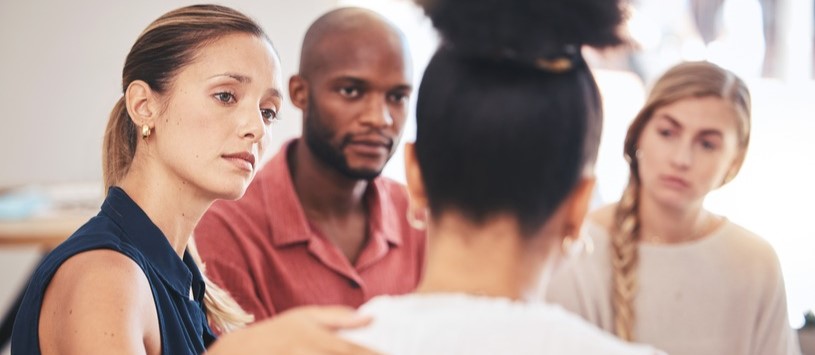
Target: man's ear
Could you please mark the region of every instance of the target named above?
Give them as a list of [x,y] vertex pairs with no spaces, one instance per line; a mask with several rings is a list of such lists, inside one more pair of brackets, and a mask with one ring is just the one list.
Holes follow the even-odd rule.
[[291,76],[289,83],[289,93],[291,100],[295,107],[299,108],[301,110],[305,110],[308,106],[308,99],[309,101],[308,92],[308,81],[300,75],[299,74]]
[[411,206],[414,208],[425,209],[428,207],[428,202],[424,184],[422,178],[421,170],[415,154],[415,147],[414,143],[406,143],[404,147],[405,157],[405,169],[407,185]]
[[583,177],[579,182],[565,202],[567,203],[565,213],[566,213],[561,234],[563,236],[570,236],[577,239],[580,235],[580,229],[588,212],[589,207],[593,192],[596,180],[594,177]]
[[129,84],[125,93],[126,105],[128,113],[132,121],[138,128],[144,125],[148,125],[151,129],[155,127],[154,119],[159,107],[157,100],[149,85],[145,82],[141,80],[135,80]]

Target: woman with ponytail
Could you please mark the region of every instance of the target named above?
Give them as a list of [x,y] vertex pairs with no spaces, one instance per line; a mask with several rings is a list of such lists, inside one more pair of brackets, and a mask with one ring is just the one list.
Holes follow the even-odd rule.
[[[45,258],[28,286],[13,329],[12,354],[176,354],[227,353],[290,353],[295,349],[309,353],[370,353],[333,335],[331,329],[362,325],[366,320],[343,308],[296,310],[267,322],[240,329],[253,320],[224,292],[201,274],[190,235],[199,219],[215,199],[239,199],[253,177],[282,102],[280,62],[270,40],[257,23],[233,9],[215,5],[193,5],[165,13],[142,32],[126,58],[122,81],[123,94],[111,113],[104,140],[103,167],[107,195],[100,212]],[[212,328],[225,335],[217,342]]]
[[545,286],[540,284],[573,248],[588,205],[594,181],[593,168],[598,148],[602,119],[600,98],[594,79],[580,52],[581,46],[607,47],[621,42],[616,31],[623,18],[618,1],[600,0],[440,0],[420,2],[444,40],[426,68],[418,93],[416,142],[406,146],[406,172],[414,225],[427,227],[429,247],[425,275],[414,295],[374,297],[359,310],[376,318],[370,327],[344,333],[349,338],[388,354],[658,354],[655,349],[624,343],[562,309],[534,300]]
[[671,68],[655,82],[644,106],[629,127],[624,146],[624,155],[630,166],[630,179],[619,202],[590,213],[585,229],[595,245],[594,253],[581,257],[554,277],[547,299],[560,304],[625,340],[652,344],[674,355],[764,355],[801,354],[788,322],[785,291],[779,263],[771,246],[753,233],[703,208],[703,202],[708,193],[732,180],[742,166],[750,138],[750,94],[744,82],[729,71],[707,62],[687,62]]

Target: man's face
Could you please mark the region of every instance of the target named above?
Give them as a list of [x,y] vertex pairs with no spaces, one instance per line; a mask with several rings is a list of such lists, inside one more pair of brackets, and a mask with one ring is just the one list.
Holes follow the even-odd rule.
[[350,178],[371,180],[379,175],[398,144],[406,118],[411,88],[411,65],[402,41],[396,34],[373,31],[340,34],[321,43],[321,53],[326,54],[318,67],[308,78],[308,98],[304,113],[304,138],[311,152],[324,162]]

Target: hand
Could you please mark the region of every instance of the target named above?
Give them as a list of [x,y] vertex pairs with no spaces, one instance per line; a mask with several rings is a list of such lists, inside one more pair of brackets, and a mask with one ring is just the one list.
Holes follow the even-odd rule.
[[337,330],[361,327],[370,323],[370,317],[362,316],[350,308],[337,306],[325,307],[310,306],[297,308],[284,312],[271,319],[256,323],[246,328],[222,335],[220,339],[213,344],[208,351],[208,355],[227,354],[290,354],[305,355],[309,354],[318,355],[330,354],[335,355],[377,355],[377,353],[350,342],[336,335]]

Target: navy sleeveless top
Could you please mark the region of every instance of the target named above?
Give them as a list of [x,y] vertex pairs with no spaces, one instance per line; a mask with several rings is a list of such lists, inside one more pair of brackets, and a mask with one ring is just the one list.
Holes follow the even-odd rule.
[[11,354],[40,354],[38,331],[40,311],[45,291],[55,273],[63,262],[81,252],[97,249],[109,249],[125,255],[137,263],[144,272],[151,287],[159,322],[162,354],[202,354],[215,339],[206,319],[203,301],[205,286],[202,276],[189,253],[185,251],[183,261],[176,253],[165,236],[136,203],[119,187],[111,187],[99,213],[45,257],[34,273],[27,288],[15,321],[11,341]]

